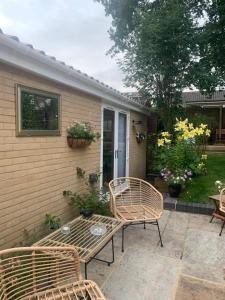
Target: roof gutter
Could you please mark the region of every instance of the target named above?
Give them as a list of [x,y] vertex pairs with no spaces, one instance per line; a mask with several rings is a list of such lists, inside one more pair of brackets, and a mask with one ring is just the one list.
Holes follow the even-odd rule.
[[50,79],[54,81],[71,87],[81,91],[95,96],[109,103],[140,112],[149,116],[150,112],[145,107],[129,100],[129,98],[125,97],[119,92],[83,73],[68,66],[63,63],[58,61],[54,58],[47,56],[43,51],[39,51],[28,45],[19,42],[17,38],[14,39],[5,35],[0,32],[0,61],[40,76]]

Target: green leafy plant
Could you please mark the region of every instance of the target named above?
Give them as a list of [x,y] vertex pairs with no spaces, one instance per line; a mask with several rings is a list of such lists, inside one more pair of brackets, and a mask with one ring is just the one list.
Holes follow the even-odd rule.
[[98,189],[100,188],[96,185],[99,181],[100,173],[98,172],[92,173],[88,175],[87,176],[85,171],[79,167],[76,168],[77,176],[78,178],[82,179],[85,184],[87,187],[87,191],[81,194],[74,192],[70,190],[64,190],[63,193],[64,196],[69,198],[69,204],[71,205],[79,208],[81,213],[86,212],[90,212],[105,215],[110,215],[108,196],[107,192],[103,189]]
[[90,123],[86,122],[78,122],[74,121],[67,129],[68,137],[70,137],[76,139],[83,139],[91,141],[91,142],[94,141],[100,137],[100,134],[94,131],[91,126]]
[[54,215],[50,214],[46,214],[45,223],[46,226],[48,226],[48,229],[52,230],[60,228],[61,224],[61,222],[60,218]]

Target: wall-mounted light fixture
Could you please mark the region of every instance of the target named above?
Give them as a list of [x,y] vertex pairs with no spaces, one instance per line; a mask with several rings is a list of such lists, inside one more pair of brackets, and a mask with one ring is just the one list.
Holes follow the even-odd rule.
[[143,125],[143,123],[140,119],[140,121],[136,121],[134,120],[132,121],[133,125]]

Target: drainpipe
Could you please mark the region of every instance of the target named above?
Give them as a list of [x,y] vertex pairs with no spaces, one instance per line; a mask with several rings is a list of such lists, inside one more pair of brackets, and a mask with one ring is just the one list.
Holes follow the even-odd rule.
[[221,144],[221,140],[222,126],[222,111],[223,107],[221,106],[220,105],[219,116],[219,140]]

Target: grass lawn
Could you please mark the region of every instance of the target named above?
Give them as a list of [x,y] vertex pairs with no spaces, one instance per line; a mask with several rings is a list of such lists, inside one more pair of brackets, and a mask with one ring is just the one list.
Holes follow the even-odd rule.
[[187,202],[210,203],[212,203],[208,198],[209,195],[218,194],[218,191],[215,186],[215,180],[219,180],[225,183],[225,153],[219,154],[208,154],[207,167],[207,171],[208,169],[207,175],[193,178],[191,182],[187,186],[185,190],[181,193],[180,197],[179,197],[181,201]]

